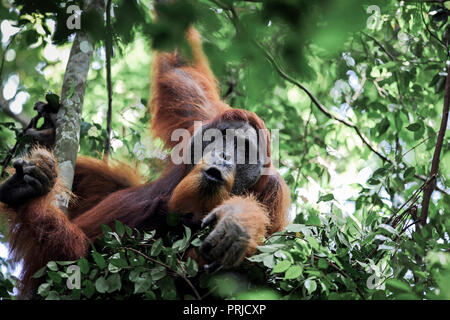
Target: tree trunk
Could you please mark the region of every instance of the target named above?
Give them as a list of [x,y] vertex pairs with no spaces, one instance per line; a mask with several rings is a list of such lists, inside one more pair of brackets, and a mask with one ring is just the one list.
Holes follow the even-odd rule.
[[[57,115],[56,130],[55,154],[58,160],[59,175],[68,191],[72,189],[73,180],[77,155],[79,146],[81,117],[87,77],[93,52],[94,44],[87,33],[79,31],[76,35],[70,54],[64,77],[61,96],[61,106]],[[70,198],[70,194],[65,192],[58,195],[59,206],[62,211],[67,212]],[[104,5],[104,0],[95,0],[86,4],[86,8],[91,5],[97,10],[103,11]]]

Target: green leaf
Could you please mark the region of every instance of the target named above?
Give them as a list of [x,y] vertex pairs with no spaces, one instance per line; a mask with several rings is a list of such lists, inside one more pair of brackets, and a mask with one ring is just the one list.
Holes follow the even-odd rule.
[[159,255],[162,249],[162,240],[161,238],[157,240],[153,243],[153,244],[150,252],[151,256],[155,256]]
[[397,232],[392,226],[385,224],[380,224],[379,227],[387,231],[392,234],[397,234]]
[[321,226],[322,224],[320,219],[318,215],[314,212],[309,212],[307,220],[305,221],[305,225],[314,226]]
[[78,260],[77,264],[80,269],[81,273],[86,274],[90,273],[89,272],[89,263],[87,259],[83,258],[79,259],[81,260]]
[[153,281],[156,281],[161,279],[165,277],[167,273],[166,268],[162,266],[158,266],[154,268],[150,271],[150,273],[151,277]]
[[190,228],[184,225],[185,233],[184,238],[188,239],[187,240],[187,242],[190,238],[192,233]]
[[318,201],[319,202],[323,201],[325,202],[330,201],[335,199],[333,194],[327,194],[322,196],[321,196]]
[[273,268],[275,263],[275,259],[273,255],[266,255],[268,256],[264,257],[263,262],[264,266],[266,266],[268,268]]
[[182,248],[182,247],[184,243],[184,239],[180,239],[176,241],[175,241],[172,246],[172,250],[173,249],[180,252],[183,251]]
[[291,266],[286,272],[285,275],[285,279],[295,279],[300,277],[302,273],[303,270],[301,266],[297,265],[293,265],[295,266]]
[[317,251],[318,249],[319,251],[319,245],[318,241],[314,238],[310,236],[309,236],[304,239],[310,244],[313,249]]
[[115,230],[117,234],[121,237],[123,237],[123,236],[125,232],[125,228],[124,226],[120,221],[116,220],[115,223]]
[[[121,239],[119,235],[115,232],[109,232],[108,234],[113,237],[114,237],[118,244],[121,245]],[[115,244],[114,241],[108,241],[108,243],[113,244]]]
[[148,241],[152,239],[153,239],[154,235],[155,237],[156,232],[157,231],[153,230],[152,231],[148,233],[146,232],[144,232],[144,241]]
[[283,244],[270,244],[272,245],[257,246],[258,250],[265,253],[272,253],[280,249],[285,247],[285,245]]
[[383,118],[380,122],[381,123],[378,123],[376,127],[378,132],[378,136],[385,134],[388,129],[390,125],[390,123],[388,119],[387,118]]
[[326,269],[328,268],[328,264],[326,260],[326,259],[321,258],[319,259],[317,264],[320,269]]
[[126,233],[129,237],[132,237],[133,236],[133,232],[131,228],[129,226],[125,225],[125,229]]
[[405,128],[408,129],[410,131],[415,132],[413,131],[417,131],[422,127],[421,123],[416,123],[418,122],[411,124]]
[[108,284],[105,278],[103,277],[99,277],[95,282],[95,289],[100,293],[106,293],[108,290]]
[[277,273],[281,273],[286,271],[292,264],[292,262],[287,260],[283,260],[276,264],[271,273],[272,274]]
[[118,273],[113,273],[115,274],[111,274],[106,280],[107,286],[107,292],[110,293],[114,292],[115,291],[120,291],[122,286],[121,279]]
[[385,168],[383,167],[378,169],[373,173],[373,177],[375,177],[379,176],[384,177],[388,172],[389,171]]
[[95,286],[93,282],[89,280],[84,280],[82,286],[83,284],[82,293],[82,294],[86,296],[88,299],[92,297],[92,296],[95,292]]
[[370,185],[376,185],[380,184],[380,181],[377,179],[371,178],[367,180],[367,183]]
[[109,262],[113,265],[119,268],[123,268],[128,267],[128,264],[126,260],[122,258],[117,258],[119,259],[110,259]]
[[95,251],[94,250],[93,255],[92,253],[94,261],[100,269],[102,269],[106,268],[107,265],[104,257],[99,253]]
[[189,277],[192,277],[196,275],[198,271],[198,266],[197,262],[189,257],[188,258],[186,265],[186,270],[187,272]]
[[36,272],[32,277],[32,278],[36,279],[41,277],[45,274],[47,267],[45,266],[43,267]]
[[38,289],[38,294],[42,296],[42,297],[46,297],[49,293],[51,287],[50,283],[44,283],[40,285]]
[[263,254],[254,255],[250,257],[247,258],[247,260],[254,262],[263,262],[264,258],[269,255],[271,254],[269,253],[261,253]]
[[113,265],[114,264],[108,263],[107,270],[112,273],[117,273],[121,271],[122,269]]
[[149,273],[144,273],[141,277],[137,278],[137,279],[134,283],[134,294],[146,292],[148,290],[149,290],[152,283],[152,279]]
[[47,274],[50,279],[56,284],[57,284],[61,283],[62,279],[60,274],[57,272],[53,271],[49,271]]
[[135,269],[130,272],[128,277],[131,282],[135,282],[139,277],[141,273],[142,272],[138,269]]
[[311,294],[316,290],[317,286],[317,285],[315,281],[311,279],[307,279],[304,284],[304,285],[308,292],[308,294]]
[[408,180],[414,177],[415,173],[415,168],[413,167],[409,167],[409,168],[405,170],[404,175],[404,179],[407,180]]
[[304,225],[300,224],[294,224],[292,223],[288,225],[285,229],[286,231],[291,232],[301,232],[304,227]]
[[58,269],[57,263],[55,261],[51,261],[47,263],[47,268],[52,271],[57,271]]
[[75,263],[75,261],[56,261],[57,264],[61,266],[66,266],[71,265]]
[[412,292],[412,288],[408,284],[401,280],[397,279],[389,279],[386,281],[386,285],[391,291],[396,292]]
[[48,295],[45,300],[60,300],[60,296],[58,292],[54,291],[50,291]]
[[193,246],[196,247],[200,247],[202,243],[201,239],[197,238],[195,239],[191,242],[192,247]]

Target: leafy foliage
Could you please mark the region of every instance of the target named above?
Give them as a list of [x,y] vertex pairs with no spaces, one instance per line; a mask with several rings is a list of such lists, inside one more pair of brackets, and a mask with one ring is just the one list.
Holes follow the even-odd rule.
[[[38,289],[37,295],[48,300],[63,299],[126,299],[130,298],[151,299],[175,299],[177,295],[176,282],[180,279],[190,284],[189,278],[195,277],[199,270],[197,263],[190,257],[183,259],[186,250],[190,244],[198,248],[200,234],[193,235],[188,227],[184,227],[184,233],[182,237],[170,234],[163,238],[155,238],[155,231],[142,233],[116,221],[114,232],[108,226],[103,226],[104,237],[93,248],[88,258],[83,258],[74,262],[50,262],[35,274],[35,279],[44,278]],[[183,298],[198,298],[198,292],[190,290]],[[73,278],[74,272],[78,273],[79,283],[74,282]],[[72,287],[66,284],[72,282]]]
[[[326,217],[311,217],[312,224],[290,224],[285,231],[274,234],[263,245],[258,247],[259,253],[249,258],[247,263],[236,270],[206,274],[189,255],[189,250],[198,248],[208,229],[193,235],[188,227],[184,227],[184,233],[182,237],[171,234],[163,238],[155,238],[155,231],[142,234],[116,221],[115,232],[104,225],[104,236],[87,257],[74,262],[50,262],[34,276],[43,280],[38,290],[38,296],[47,299],[194,299],[209,296],[220,298],[303,299],[448,299],[450,295],[448,280],[450,261],[449,245],[427,245],[420,236],[399,240],[397,231],[388,225],[378,225],[374,232],[361,233],[356,223],[336,212]],[[415,261],[417,252],[427,252],[425,265],[417,265]],[[74,266],[79,275],[79,288],[70,287],[67,283],[73,281]],[[435,229],[434,242],[441,237]],[[409,268],[418,278],[406,274]]]

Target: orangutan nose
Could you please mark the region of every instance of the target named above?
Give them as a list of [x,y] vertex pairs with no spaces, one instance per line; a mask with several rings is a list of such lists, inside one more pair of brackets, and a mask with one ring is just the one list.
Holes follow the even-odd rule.
[[210,181],[213,182],[223,182],[224,180],[222,173],[218,168],[214,167],[210,167],[204,171],[205,178]]

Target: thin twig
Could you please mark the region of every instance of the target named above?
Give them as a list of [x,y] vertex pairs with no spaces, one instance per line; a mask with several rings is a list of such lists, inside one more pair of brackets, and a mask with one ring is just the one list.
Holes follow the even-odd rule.
[[402,229],[400,233],[401,234],[403,233],[412,226],[418,223],[420,223],[421,220],[420,219],[415,221],[414,221]]
[[[387,50],[384,45],[380,42],[374,37],[364,32],[362,32],[363,34],[369,38],[374,41],[381,50],[386,53],[386,54],[391,60],[395,62],[400,61],[400,60]],[[401,106],[402,104],[403,106],[403,99],[400,88],[400,83],[398,75],[398,73],[394,71],[393,74],[394,74],[395,82],[397,87],[398,97]]]
[[396,57],[388,51],[376,38],[364,32],[362,32],[363,34],[375,42],[376,45],[384,52],[385,52],[388,57],[393,61],[399,60]]
[[342,119],[330,113],[307,88],[287,74],[282,69],[275,60],[273,56],[260,44],[256,42],[257,45],[262,51],[267,58],[272,64],[275,68],[278,73],[281,77],[295,85],[307,94],[319,110],[328,117],[341,123],[348,127],[353,129],[361,139],[363,143],[367,145],[371,151],[378,155],[382,160],[387,162],[391,162],[390,160],[379,152],[372,146],[367,138],[363,135],[358,127],[354,124],[344,119]]
[[447,48],[447,45],[438,37],[430,30],[429,26],[426,22],[423,13],[423,3],[421,3],[421,10],[420,14],[423,22],[427,31],[430,35],[432,37],[436,40],[445,48]]
[[[412,195],[408,198],[406,202],[403,203],[389,219],[386,223],[387,224],[389,224],[397,215],[402,209],[403,208],[417,196],[425,187],[429,182],[429,180],[428,180],[422,184],[418,189],[414,191]],[[414,204],[414,203],[415,202],[411,203]],[[407,211],[406,209],[405,211]]]
[[408,153],[414,150],[422,144],[427,141],[435,135],[436,133],[433,134],[424,139],[416,145],[402,154],[402,158],[403,157]]
[[131,247],[123,247],[123,249],[129,250],[135,253],[140,255],[146,259],[153,262],[165,267],[166,268],[174,272],[179,276],[184,279],[186,283],[190,286],[198,300],[201,300],[201,297],[196,289],[193,285],[191,281],[187,278],[185,274],[182,273],[177,270],[175,270],[168,265],[149,256],[143,253],[142,252]]
[[[280,76],[289,82],[295,85],[306,93],[310,98],[316,107],[325,115],[329,118],[337,121],[354,130],[360,138],[365,145],[374,153],[384,161],[393,164],[393,161],[389,159],[385,156],[379,152],[372,146],[367,137],[364,136],[358,127],[354,124],[344,119],[342,119],[330,113],[306,87],[305,87],[286,73],[282,69],[275,60],[273,56],[260,44],[256,42],[257,46],[261,49],[267,58],[272,64]],[[424,182],[428,180],[427,179],[415,173],[414,177]],[[448,192],[442,189],[435,185],[434,188],[440,192],[448,195]]]
[[[346,272],[341,269],[334,263],[328,259],[325,259],[325,260],[328,264],[328,265],[332,267],[345,277],[349,279],[352,279]],[[362,299],[365,300],[365,298],[363,294],[360,289],[356,286],[355,289]],[[315,256],[314,255],[314,259],[319,260],[320,258],[321,257]]]
[[7,167],[8,167],[12,159],[15,155],[18,147],[20,143],[20,141],[27,131],[29,129],[35,125],[41,116],[39,114],[33,118],[29,121],[28,125],[24,126],[21,133],[19,135],[13,147],[9,150],[7,155],[1,164],[2,168],[2,170],[0,174],[0,179],[1,179],[5,176]]
[[[305,126],[305,130],[302,139],[305,143],[305,145],[307,140],[306,138],[308,135],[309,128],[309,124],[311,119],[312,111],[312,106],[311,106],[307,121]],[[301,173],[301,169],[300,168],[296,169],[298,170],[295,180],[293,191],[295,196],[296,196],[296,193],[295,192],[298,185],[298,181]],[[299,165],[301,166],[307,153],[309,149],[305,146],[304,150],[302,153],[301,160],[300,158]]]
[[111,68],[112,42],[111,17],[111,0],[108,0],[106,7],[106,30],[105,41],[106,63],[106,71],[108,98],[107,123],[107,133],[106,137],[104,154],[105,158],[109,156],[110,152],[111,144],[111,132],[112,110],[112,91]]
[[365,83],[367,79],[366,75],[366,71],[364,70],[362,75],[359,89],[358,89],[352,97],[349,105],[353,104],[356,101],[363,90]]

